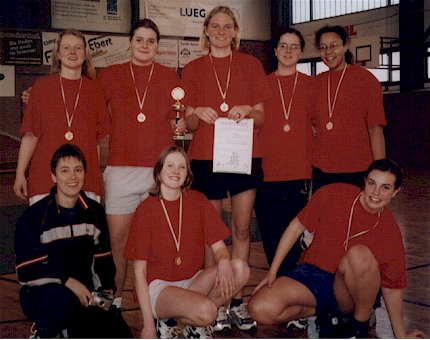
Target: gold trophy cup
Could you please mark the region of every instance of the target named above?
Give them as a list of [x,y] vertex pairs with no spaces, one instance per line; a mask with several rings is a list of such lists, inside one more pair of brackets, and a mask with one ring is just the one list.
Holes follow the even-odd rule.
[[[172,97],[176,102],[172,105],[172,109],[176,112],[176,123],[178,122],[181,117],[180,114],[185,110],[185,106],[181,103],[179,102],[184,98],[185,94],[185,91],[180,87],[175,87],[171,92]],[[184,140],[185,138],[184,134],[179,132],[176,129],[173,135],[173,140]]]

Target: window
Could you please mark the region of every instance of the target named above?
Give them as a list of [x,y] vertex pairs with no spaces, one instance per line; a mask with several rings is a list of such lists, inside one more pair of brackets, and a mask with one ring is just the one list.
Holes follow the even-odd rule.
[[385,7],[392,5],[398,5],[401,0],[324,0],[292,0],[292,24],[300,23],[332,17],[359,12]]

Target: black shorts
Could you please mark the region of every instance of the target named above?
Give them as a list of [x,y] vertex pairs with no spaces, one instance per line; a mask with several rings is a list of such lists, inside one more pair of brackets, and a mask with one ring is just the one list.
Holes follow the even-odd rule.
[[244,174],[222,173],[215,173],[212,171],[213,167],[213,161],[201,160],[191,160],[191,167],[194,177],[192,188],[201,192],[210,200],[217,200],[227,198],[228,195],[233,196],[248,190],[257,188],[263,180],[262,158],[252,158],[252,166],[251,175]]

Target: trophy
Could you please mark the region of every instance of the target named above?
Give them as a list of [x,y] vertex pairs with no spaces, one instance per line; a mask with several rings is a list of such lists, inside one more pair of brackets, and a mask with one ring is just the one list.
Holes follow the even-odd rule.
[[[176,123],[178,122],[181,117],[180,118],[180,113],[184,111],[185,110],[185,106],[179,102],[184,98],[185,94],[185,91],[180,87],[176,87],[171,91],[171,95],[174,100],[176,100],[175,104],[172,105],[172,109],[176,112]],[[184,140],[185,137],[184,134],[179,132],[176,129],[173,135],[173,140]]]

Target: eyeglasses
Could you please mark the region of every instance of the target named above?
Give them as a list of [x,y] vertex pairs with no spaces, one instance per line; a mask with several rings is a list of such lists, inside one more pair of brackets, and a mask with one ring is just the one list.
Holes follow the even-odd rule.
[[235,29],[235,27],[234,26],[229,24],[222,26],[221,26],[218,24],[210,24],[209,27],[211,30],[215,30],[218,31],[222,29],[223,30],[230,31]]
[[343,46],[343,43],[341,42],[332,42],[334,43],[330,43],[328,46],[324,44],[318,46],[318,50],[321,52],[326,52],[328,50],[334,50],[341,46]]
[[291,49],[293,51],[297,51],[301,50],[301,46],[298,44],[292,44],[282,43],[278,43],[278,45],[277,47],[283,50]]

